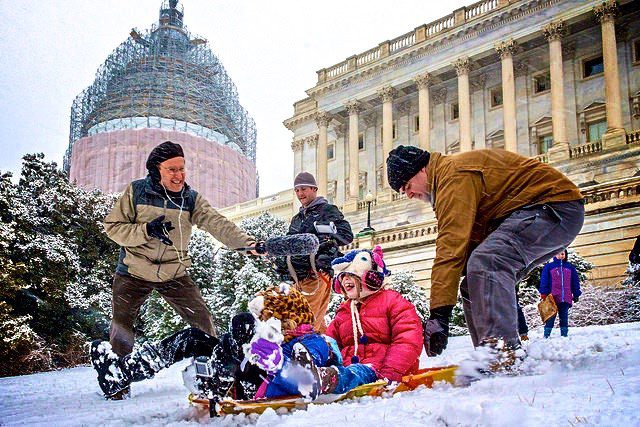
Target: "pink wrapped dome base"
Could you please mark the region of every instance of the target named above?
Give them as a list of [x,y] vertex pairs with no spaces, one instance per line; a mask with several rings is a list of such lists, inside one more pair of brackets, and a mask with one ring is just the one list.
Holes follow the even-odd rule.
[[97,188],[105,192],[122,192],[131,181],[145,177],[147,173],[145,164],[150,151],[157,145],[167,140],[178,143],[184,148],[187,173],[186,180],[192,188],[200,193],[215,207],[221,208],[256,198],[256,180],[257,174],[255,166],[249,159],[229,147],[183,132],[160,129],[137,129],[135,130],[116,130],[81,138],[73,146],[70,168],[70,180],[85,188]]

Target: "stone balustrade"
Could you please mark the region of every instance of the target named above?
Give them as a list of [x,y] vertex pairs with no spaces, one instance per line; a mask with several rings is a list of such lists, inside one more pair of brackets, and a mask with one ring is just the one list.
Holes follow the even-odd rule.
[[544,153],[533,157],[537,160],[543,163],[549,163],[549,158],[548,153]]
[[359,66],[372,62],[380,58],[380,47],[378,46],[365,52],[358,55],[357,54],[356,65]]
[[576,158],[591,154],[602,151],[603,148],[601,140],[597,141],[570,147],[570,158]]
[[495,9],[499,6],[499,0],[483,0],[471,5],[466,7],[465,14],[465,19],[468,20],[475,18]]
[[353,56],[337,64],[318,71],[318,84],[325,83],[362,66],[370,64],[383,59],[390,55],[424,42],[429,39],[449,30],[486,15],[510,3],[505,0],[482,0],[472,5],[461,8],[446,16],[430,23],[419,26],[414,30],[359,54]]
[[609,182],[605,184],[600,184],[585,188],[581,190],[587,206],[587,212],[589,209],[588,204],[591,204],[606,201],[610,201],[618,199],[625,199],[640,196],[640,177],[631,177]]
[[626,134],[626,142],[627,144],[636,143],[640,142],[640,129],[636,129]]
[[427,38],[432,37],[438,34],[443,31],[453,28],[455,25],[455,19],[453,14],[452,14],[445,17],[426,25],[425,33]]
[[390,41],[389,49],[390,53],[394,53],[411,46],[415,44],[415,39],[416,39],[414,31],[403,35]]

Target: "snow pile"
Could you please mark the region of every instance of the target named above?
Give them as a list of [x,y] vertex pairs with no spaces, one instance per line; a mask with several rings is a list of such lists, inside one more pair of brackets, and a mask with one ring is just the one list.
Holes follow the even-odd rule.
[[[195,423],[210,423],[215,425],[306,426],[347,425],[351,427],[381,425],[409,427],[426,425],[497,426],[556,426],[587,425],[640,426],[640,323],[569,328],[569,338],[560,338],[557,328],[550,339],[543,340],[541,328],[530,332],[531,339],[526,345],[528,356],[523,363],[524,375],[487,378],[460,389],[442,383],[433,388],[398,394],[390,398],[362,398],[354,401],[322,405],[311,405],[308,410],[282,415],[270,410],[261,415],[239,416],[212,419],[188,405],[180,373],[183,363],[160,372],[155,378],[132,385],[132,399],[124,401],[106,401],[101,398],[94,371],[89,366],[33,375],[0,379],[0,425],[59,425],[185,425]],[[460,362],[468,357],[472,348],[469,336],[451,338],[449,348],[440,357],[421,359],[421,366],[438,366]]]

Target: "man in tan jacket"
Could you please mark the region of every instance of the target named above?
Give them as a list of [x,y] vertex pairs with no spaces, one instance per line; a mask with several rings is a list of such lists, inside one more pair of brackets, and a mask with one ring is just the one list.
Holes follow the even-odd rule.
[[228,247],[233,248],[252,246],[255,240],[217,212],[201,195],[187,185],[184,154],[180,145],[167,141],[152,149],[146,164],[149,173],[146,178],[132,182],[126,189],[104,221],[105,230],[109,238],[121,246],[120,256],[112,287],[112,321],[110,331],[110,342],[114,352],[120,356],[130,353],[134,343],[134,333],[133,326],[141,306],[154,289],[173,307],[186,322],[210,335],[215,335],[212,318],[199,289],[187,273],[187,268],[192,264],[187,250],[193,224],[206,231]]
[[400,146],[390,152],[387,162],[389,184],[394,190],[432,204],[438,223],[436,254],[431,275],[430,319],[425,323],[425,347],[429,356],[440,354],[446,346],[451,312],[457,300],[460,277],[466,275],[460,286],[466,320],[474,346],[503,341],[507,347],[516,348],[520,345],[517,328],[515,286],[529,270],[570,244],[580,231],[584,220],[584,208],[581,192],[567,177],[547,164],[503,150],[477,150],[448,156],[427,152],[412,146]]

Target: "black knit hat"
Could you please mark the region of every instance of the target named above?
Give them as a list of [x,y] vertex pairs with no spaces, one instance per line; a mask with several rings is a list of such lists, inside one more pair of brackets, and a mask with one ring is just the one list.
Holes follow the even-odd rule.
[[158,168],[159,164],[167,160],[177,157],[184,157],[184,153],[182,147],[178,144],[169,141],[165,141],[153,149],[149,155],[146,163],[146,167],[151,177],[154,182],[160,182],[161,177]]
[[413,146],[406,146],[400,145],[389,153],[387,160],[387,173],[388,181],[392,189],[399,193],[401,188],[423,168],[427,165],[429,161],[430,153]]

